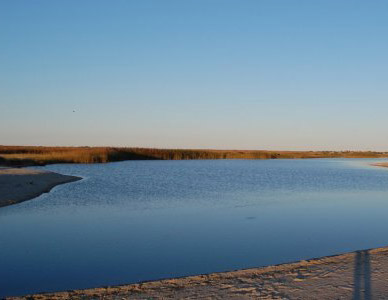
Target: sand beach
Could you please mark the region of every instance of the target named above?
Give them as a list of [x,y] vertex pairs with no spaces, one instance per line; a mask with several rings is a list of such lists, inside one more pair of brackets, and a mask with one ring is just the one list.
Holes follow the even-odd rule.
[[52,172],[31,169],[23,168],[4,168],[0,168],[0,207],[14,204],[35,198],[43,193],[49,192],[54,187],[57,185],[76,181],[81,179],[80,177],[64,175]]

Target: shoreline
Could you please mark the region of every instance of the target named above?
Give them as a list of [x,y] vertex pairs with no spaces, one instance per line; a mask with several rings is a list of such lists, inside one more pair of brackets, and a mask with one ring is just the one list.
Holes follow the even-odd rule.
[[5,298],[14,300],[27,299],[101,299],[189,299],[207,298],[214,299],[250,299],[254,298],[265,299],[362,299],[381,299],[388,294],[388,285],[385,284],[388,277],[388,247],[384,247],[324,257],[277,265],[241,270],[183,277],[116,286],[112,286],[96,288],[11,297]]
[[384,163],[377,163],[371,164],[372,166],[381,167],[386,167],[387,168],[388,167],[388,163],[386,162],[382,162]]
[[29,169],[9,168],[0,168],[0,208],[33,199],[44,193],[48,193],[53,188],[58,185],[77,181],[82,179],[81,177],[59,174],[53,172]]

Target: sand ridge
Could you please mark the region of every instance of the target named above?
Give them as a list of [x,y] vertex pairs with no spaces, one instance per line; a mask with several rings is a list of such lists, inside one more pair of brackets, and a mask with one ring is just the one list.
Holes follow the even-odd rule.
[[377,163],[371,164],[372,166],[383,167],[388,167],[388,163],[387,162],[383,162],[381,163]]
[[0,207],[14,204],[35,198],[43,193],[48,192],[57,185],[76,181],[82,179],[82,178],[74,176],[64,175],[48,171],[20,168],[0,168]]

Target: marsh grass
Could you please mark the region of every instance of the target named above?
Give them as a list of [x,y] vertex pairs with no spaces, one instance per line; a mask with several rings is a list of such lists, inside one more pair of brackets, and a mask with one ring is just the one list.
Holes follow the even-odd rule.
[[181,160],[204,159],[272,159],[323,158],[346,157],[372,158],[373,157],[388,157],[388,152],[361,152],[345,151],[341,152],[325,151],[277,151],[255,150],[220,150],[174,149],[138,148],[91,147],[49,147],[27,146],[0,146],[0,164],[5,165],[39,165],[59,163],[102,163],[127,160]]

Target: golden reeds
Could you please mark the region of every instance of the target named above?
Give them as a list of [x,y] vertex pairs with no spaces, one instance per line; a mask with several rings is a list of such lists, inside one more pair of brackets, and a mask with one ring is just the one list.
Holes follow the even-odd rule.
[[133,148],[97,147],[49,147],[27,146],[0,146],[0,164],[5,165],[40,165],[58,163],[102,163],[127,160],[179,160],[202,159],[251,159],[302,158],[322,158],[345,157],[358,157],[362,158],[371,157],[388,157],[388,152],[366,152],[344,151],[340,152],[328,151],[278,151],[256,150],[214,150],[180,149]]

